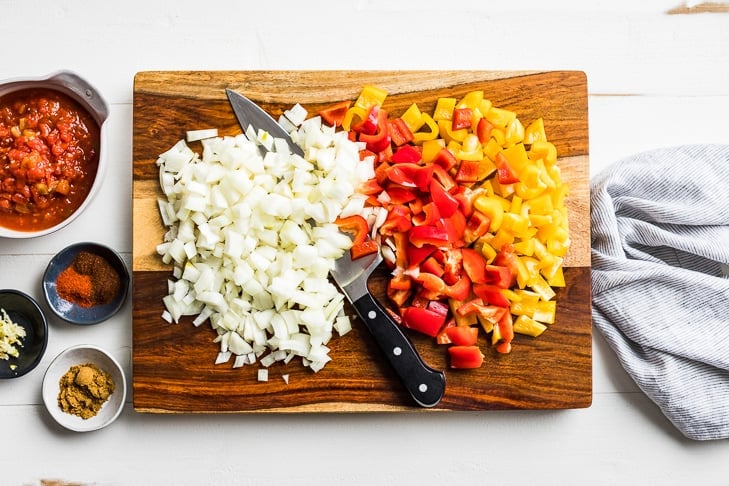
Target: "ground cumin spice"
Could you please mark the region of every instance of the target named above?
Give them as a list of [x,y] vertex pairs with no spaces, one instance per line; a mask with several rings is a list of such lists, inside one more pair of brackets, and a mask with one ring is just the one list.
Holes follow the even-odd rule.
[[111,266],[107,260],[96,254],[81,250],[70,265],[59,274],[56,283],[58,295],[64,299],[84,307],[106,304],[113,300],[119,291],[121,283],[118,272]]
[[115,385],[111,376],[92,363],[72,366],[59,380],[60,390],[58,397],[58,404],[64,412],[78,416],[84,419],[88,419],[96,415],[115,389]]

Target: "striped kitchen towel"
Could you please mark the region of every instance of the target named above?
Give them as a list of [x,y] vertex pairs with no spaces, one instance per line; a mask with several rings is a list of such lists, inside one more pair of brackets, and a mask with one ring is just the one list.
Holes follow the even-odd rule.
[[591,182],[592,286],[593,322],[615,352],[620,362],[637,384],[658,406],[670,421],[687,437],[698,440],[729,438],[729,145],[697,145],[661,149],[639,154],[620,161],[594,177]]

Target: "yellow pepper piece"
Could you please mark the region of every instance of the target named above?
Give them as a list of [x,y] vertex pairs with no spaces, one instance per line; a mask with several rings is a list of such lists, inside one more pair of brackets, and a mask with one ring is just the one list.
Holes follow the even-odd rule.
[[524,143],[531,145],[535,142],[546,142],[547,139],[544,127],[543,119],[541,117],[529,124],[525,130]]
[[547,327],[543,324],[525,315],[519,315],[513,324],[513,329],[515,333],[527,335],[534,337],[541,335]]
[[344,131],[349,131],[356,118],[361,121],[365,119],[367,115],[367,110],[361,107],[353,106],[348,109],[342,122],[342,127]]
[[368,110],[374,105],[382,106],[388,93],[383,89],[370,85],[365,85],[354,105],[354,106]]
[[536,303],[533,315],[531,317],[535,320],[542,323],[551,324],[555,322],[556,312],[556,301],[552,300],[550,301],[539,301]]
[[424,163],[429,163],[433,161],[440,150],[445,147],[445,140],[437,138],[439,139],[426,140],[422,142],[422,151],[421,155]]
[[479,164],[477,176],[478,180],[480,181],[485,179],[494,173],[497,169],[494,163],[487,157],[483,157]]
[[522,142],[525,134],[525,130],[522,124],[518,118],[514,118],[507,126],[505,134],[505,142],[507,145],[511,145]]
[[424,142],[428,140],[435,140],[438,136],[439,132],[439,128],[435,121],[426,113],[422,113],[421,120],[427,126],[430,131],[429,132],[423,131],[414,132],[414,141],[416,144]]
[[486,119],[496,126],[496,127],[505,128],[516,118],[516,113],[509,110],[504,109],[495,107],[492,106],[489,111],[485,115]]
[[439,128],[439,132],[442,138],[443,138],[448,142],[455,140],[461,143],[469,133],[469,130],[465,128],[464,129],[452,130],[452,124],[451,120],[439,119],[437,122]]
[[544,141],[536,141],[531,144],[529,155],[532,160],[535,160],[540,158],[544,160],[547,165],[550,165],[556,163],[557,155],[556,147],[550,142]]
[[466,94],[457,105],[458,108],[469,108],[473,110],[479,107],[483,99],[484,94],[482,90],[476,90],[478,91],[473,91]]
[[451,121],[457,100],[454,98],[444,98],[446,97],[438,99],[433,115],[433,119],[436,121],[446,120]]
[[522,143],[518,143],[509,147],[508,147],[503,150],[503,154],[509,162],[509,166],[516,172],[520,179],[521,179],[520,173],[528,166],[531,164],[526,150]]
[[423,126],[425,122],[422,118],[422,113],[418,107],[414,102],[403,114],[401,117],[413,134],[419,130]]

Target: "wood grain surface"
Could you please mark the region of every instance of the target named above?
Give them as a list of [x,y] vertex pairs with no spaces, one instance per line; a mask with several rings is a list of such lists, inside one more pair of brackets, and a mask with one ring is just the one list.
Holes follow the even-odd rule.
[[[388,90],[386,105],[392,113],[401,113],[414,101],[424,110],[431,110],[439,96],[459,97],[474,89],[483,89],[494,105],[516,111],[524,124],[543,116],[548,136],[557,148],[564,179],[571,185],[568,205],[572,246],[564,264],[567,286],[557,292],[557,321],[539,338],[516,336],[511,354],[499,355],[482,338],[480,343],[486,357],[484,366],[477,370],[447,370],[446,351],[424,336],[410,335],[426,363],[446,371],[447,393],[435,410],[539,409],[588,407],[592,398],[588,139],[586,75],[579,71],[530,72],[418,71],[222,71],[194,72],[141,72],[135,76],[133,114],[133,335],[132,364],[133,405],[137,411],[162,413],[263,412],[333,412],[421,410],[403,389],[364,327],[355,319],[352,333],[332,339],[332,361],[316,375],[295,361],[270,367],[268,382],[257,382],[258,365],[234,369],[229,364],[213,365],[219,346],[211,342],[216,333],[206,324],[196,329],[189,318],[175,325],[162,321],[163,301],[171,271],[154,252],[164,233],[157,211],[156,199],[160,194],[155,159],[192,129],[217,128],[221,135],[241,133],[224,93],[226,86],[242,92],[275,116],[298,101],[312,113],[335,100],[355,99],[364,84],[374,84]],[[387,273],[381,267],[370,280],[371,291],[383,302]],[[288,385],[281,375],[289,374]]]

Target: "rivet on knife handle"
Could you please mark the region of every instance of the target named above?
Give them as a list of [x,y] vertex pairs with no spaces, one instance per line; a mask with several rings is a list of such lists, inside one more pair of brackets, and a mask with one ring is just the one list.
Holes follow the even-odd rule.
[[353,305],[369,330],[374,337],[406,388],[418,404],[424,407],[433,407],[439,403],[445,393],[445,376],[443,372],[434,370],[424,363],[412,343],[399,326],[395,324],[378,303],[368,293],[355,301]]

